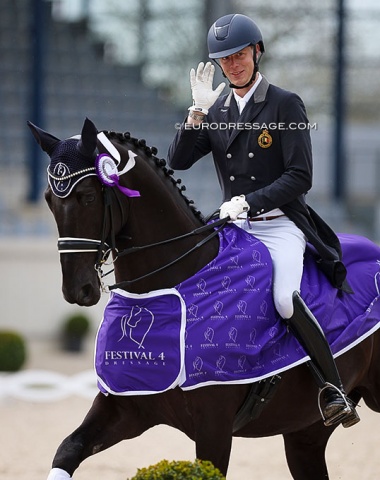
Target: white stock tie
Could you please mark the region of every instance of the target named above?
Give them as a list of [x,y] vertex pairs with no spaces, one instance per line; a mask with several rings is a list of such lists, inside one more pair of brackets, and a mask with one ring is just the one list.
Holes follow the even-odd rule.
[[241,114],[243,110],[246,105],[246,101],[242,98],[239,98],[238,102],[239,112]]

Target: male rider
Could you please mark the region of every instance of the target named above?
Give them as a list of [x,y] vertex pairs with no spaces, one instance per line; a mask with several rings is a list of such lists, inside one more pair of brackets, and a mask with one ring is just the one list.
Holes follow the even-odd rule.
[[186,170],[208,153],[212,153],[224,200],[220,208],[220,218],[227,217],[263,242],[270,252],[273,264],[273,295],[276,309],[311,357],[311,366],[323,397],[323,417],[326,426],[342,423],[346,428],[360,421],[354,405],[346,395],[329,346],[318,323],[299,295],[300,289],[306,240],[314,246],[318,254],[318,263],[334,286],[346,292],[352,292],[345,279],[346,270],[341,260],[341,248],[338,238],[331,229],[305,202],[305,196],[312,186],[312,155],[310,134],[305,125],[309,124],[304,105],[299,96],[269,83],[259,71],[259,62],[265,50],[261,31],[250,18],[237,13],[220,17],[211,27],[208,33],[209,56],[221,69],[231,88],[230,94],[220,96],[225,86],[223,82],[214,91],[212,85],[215,67],[210,63],[200,63],[196,71],[191,70],[190,79],[193,101],[187,117],[169,148],[168,163],[173,169]]

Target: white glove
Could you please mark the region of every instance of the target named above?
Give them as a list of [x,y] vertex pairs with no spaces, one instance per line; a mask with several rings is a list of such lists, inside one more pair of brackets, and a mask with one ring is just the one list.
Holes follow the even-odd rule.
[[235,221],[240,214],[249,210],[249,205],[245,199],[245,195],[242,195],[234,197],[229,201],[223,203],[220,208],[220,215],[219,213],[220,220],[229,216],[231,221]]
[[222,82],[214,91],[212,85],[214,76],[215,68],[210,62],[207,62],[205,66],[203,62],[199,62],[196,73],[193,67],[190,72],[190,81],[194,106],[189,108],[192,110],[199,111],[207,115],[209,109],[215,102],[225,87],[226,83]]

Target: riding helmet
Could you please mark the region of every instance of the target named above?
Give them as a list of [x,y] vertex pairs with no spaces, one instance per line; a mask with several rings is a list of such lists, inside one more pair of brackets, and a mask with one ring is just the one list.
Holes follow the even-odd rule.
[[241,14],[229,14],[220,18],[213,24],[209,30],[207,39],[209,55],[210,59],[215,59],[225,57],[235,53],[250,45],[259,44],[261,53],[264,53],[264,45],[262,35],[260,30],[253,20],[246,16]]

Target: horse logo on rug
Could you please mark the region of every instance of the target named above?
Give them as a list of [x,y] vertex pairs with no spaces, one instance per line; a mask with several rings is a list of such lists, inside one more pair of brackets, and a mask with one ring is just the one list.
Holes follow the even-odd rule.
[[124,338],[129,337],[131,341],[135,342],[139,346],[137,347],[145,349],[143,344],[146,337],[153,325],[154,321],[154,315],[151,311],[144,307],[140,307],[139,305],[136,305],[131,308],[130,313],[122,316],[121,321],[121,327],[122,335],[119,341],[120,341]]

